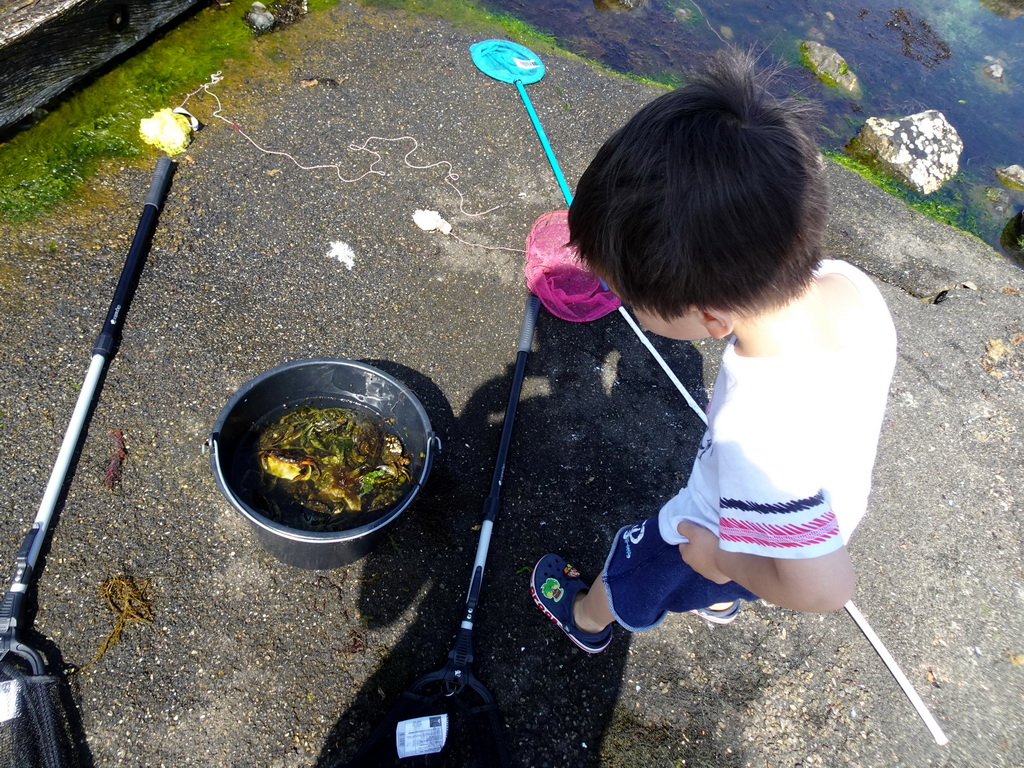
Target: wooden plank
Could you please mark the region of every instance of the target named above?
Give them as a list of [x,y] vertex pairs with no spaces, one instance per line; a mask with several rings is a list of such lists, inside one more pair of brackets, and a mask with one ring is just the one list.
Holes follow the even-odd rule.
[[0,0],[0,128],[8,127],[57,96],[87,75],[130,48],[203,0]]

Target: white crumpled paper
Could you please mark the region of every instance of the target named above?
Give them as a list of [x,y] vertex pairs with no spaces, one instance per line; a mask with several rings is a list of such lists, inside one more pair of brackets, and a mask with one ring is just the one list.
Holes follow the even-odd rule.
[[450,234],[453,226],[439,215],[438,211],[420,210],[416,210],[413,215],[413,219],[416,225],[421,229],[425,231],[432,231],[436,230],[440,231],[444,234]]

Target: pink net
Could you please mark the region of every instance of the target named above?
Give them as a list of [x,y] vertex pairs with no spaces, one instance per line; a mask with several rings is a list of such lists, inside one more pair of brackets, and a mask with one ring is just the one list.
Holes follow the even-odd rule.
[[586,270],[574,249],[568,247],[569,234],[566,211],[554,211],[543,215],[535,222],[527,238],[526,283],[531,292],[539,298],[547,310],[560,319],[575,322],[584,322],[596,319],[617,310],[620,305],[619,299],[602,285],[601,280]]

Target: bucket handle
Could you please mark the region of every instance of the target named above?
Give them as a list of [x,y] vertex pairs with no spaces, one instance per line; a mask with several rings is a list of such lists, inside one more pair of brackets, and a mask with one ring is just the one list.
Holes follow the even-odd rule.
[[435,459],[435,455],[441,451],[442,445],[440,438],[436,434],[431,434],[427,441],[424,462],[424,467],[421,474],[425,478],[429,477],[432,466]]

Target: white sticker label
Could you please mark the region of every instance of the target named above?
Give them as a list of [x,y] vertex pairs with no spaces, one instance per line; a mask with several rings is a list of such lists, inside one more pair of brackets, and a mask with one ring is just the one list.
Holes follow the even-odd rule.
[[15,718],[18,714],[18,705],[19,685],[16,680],[11,680],[0,683],[0,724]]
[[538,68],[541,64],[535,59],[524,59],[513,56],[512,59],[516,66],[521,69],[525,70]]
[[448,714],[433,715],[399,722],[396,728],[396,745],[399,758],[403,758],[440,752],[445,745],[448,728]]

